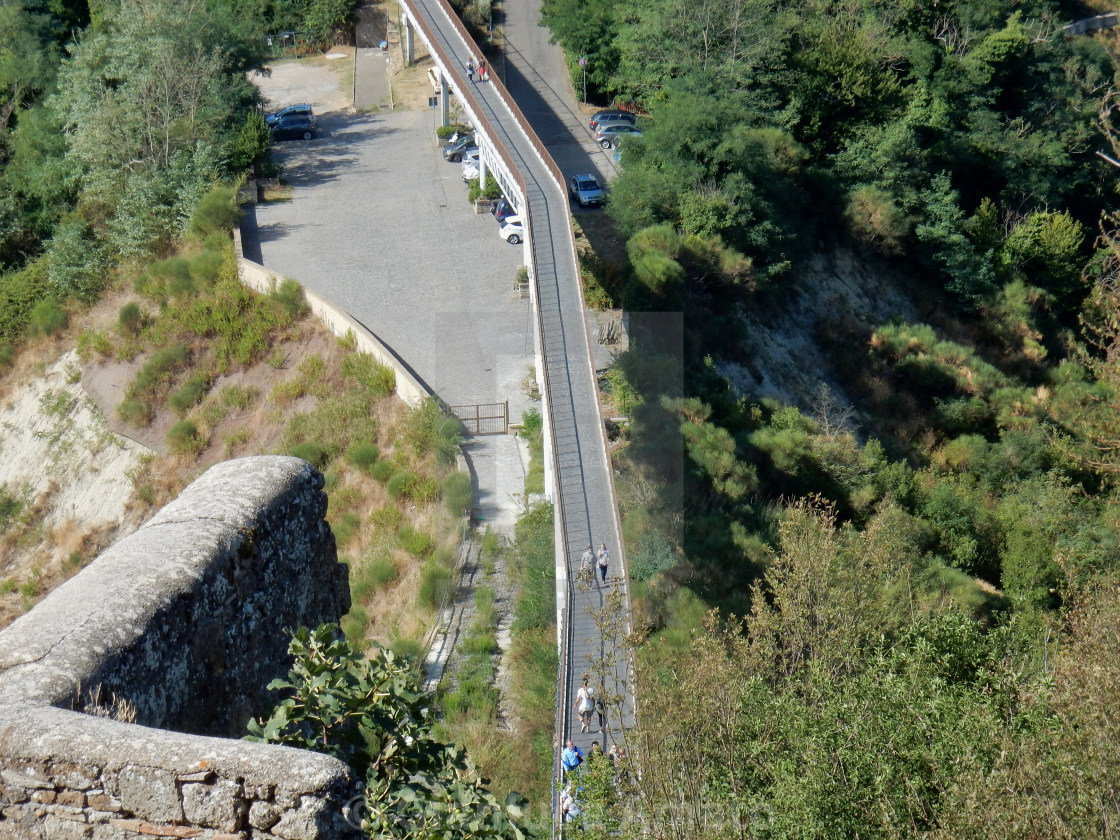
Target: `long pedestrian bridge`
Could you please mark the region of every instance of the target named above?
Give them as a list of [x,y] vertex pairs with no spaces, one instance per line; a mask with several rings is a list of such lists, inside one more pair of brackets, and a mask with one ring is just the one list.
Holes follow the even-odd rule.
[[[629,631],[629,592],[619,518],[598,395],[564,176],[500,80],[492,75],[486,83],[470,83],[465,70],[468,59],[478,62],[480,51],[446,0],[403,0],[406,59],[411,63],[416,36],[421,39],[439,72],[442,115],[447,125],[449,88],[453,89],[479,140],[481,178],[491,172],[522,217],[525,225],[525,260],[530,272],[530,291],[535,313],[535,362],[542,385],[546,491],[555,506],[557,626],[560,665],[557,692],[557,746],[570,737],[587,753],[592,740],[621,740],[621,729],[632,722],[634,709],[630,663],[615,631],[600,632],[604,619],[621,631]],[[573,731],[573,701],[578,687],[586,675],[614,700],[606,733]],[[581,558],[588,545],[607,544],[612,555],[607,585],[576,580]],[[559,779],[559,756],[554,770]]]

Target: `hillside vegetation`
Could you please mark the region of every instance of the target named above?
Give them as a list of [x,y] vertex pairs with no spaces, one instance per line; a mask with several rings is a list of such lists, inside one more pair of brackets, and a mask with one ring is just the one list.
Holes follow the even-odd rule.
[[[632,342],[608,376],[614,397],[630,419],[629,442],[616,456],[640,644],[642,717],[631,746],[642,783],[586,792],[594,831],[640,834],[652,821],[673,837],[762,836],[1106,837],[1120,818],[1120,765],[1104,746],[1120,735],[1114,618],[1120,578],[1118,332],[1116,169],[1094,153],[1111,149],[1116,64],[1111,35],[1066,37],[1060,26],[1093,11],[1062,3],[953,0],[944,3],[739,0],[546,0],[543,18],[573,60],[587,54],[589,87],[638,111],[643,137],[627,139],[607,210],[628,242],[626,265],[590,267],[631,313]],[[798,323],[806,370],[788,402],[773,400],[763,363],[779,324]],[[819,279],[846,264],[847,292],[823,292]]]

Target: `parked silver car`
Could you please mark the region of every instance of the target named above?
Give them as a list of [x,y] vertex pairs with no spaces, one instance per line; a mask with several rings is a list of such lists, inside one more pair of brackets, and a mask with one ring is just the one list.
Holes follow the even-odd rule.
[[601,126],[595,137],[596,140],[603,149],[611,149],[622,137],[638,137],[642,136],[642,132],[634,126],[623,123]]
[[576,200],[581,207],[593,205],[602,205],[604,198],[602,188],[594,175],[588,173],[575,175],[569,179],[568,188],[570,196]]

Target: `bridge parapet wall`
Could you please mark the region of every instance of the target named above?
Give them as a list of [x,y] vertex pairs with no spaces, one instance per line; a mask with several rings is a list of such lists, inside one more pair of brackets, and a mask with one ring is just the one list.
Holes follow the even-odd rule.
[[[180,837],[305,840],[359,835],[344,820],[343,807],[360,789],[345,764],[321,754],[237,740],[251,716],[267,713],[277,697],[264,689],[271,678],[287,673],[289,629],[338,619],[349,607],[346,565],[338,564],[320,474],[298,458],[267,456],[232,460],[214,466],[134,534],[116,544],[0,634],[0,838],[135,838],[144,834]],[[134,710],[135,723],[99,716],[118,699]]]

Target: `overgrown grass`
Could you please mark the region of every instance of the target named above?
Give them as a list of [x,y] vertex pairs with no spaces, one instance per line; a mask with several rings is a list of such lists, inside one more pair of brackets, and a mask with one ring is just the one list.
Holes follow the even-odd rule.
[[543,419],[535,408],[522,413],[522,421],[523,427],[521,433],[528,443],[530,450],[530,463],[525,482],[525,495],[544,493]]
[[446,692],[440,700],[445,721],[440,725],[446,734],[464,742],[491,782],[499,798],[514,790],[528,797],[538,813],[545,813],[550,792],[558,663],[555,649],[552,508],[544,504],[534,507],[518,524],[516,545],[503,545],[497,534],[488,531],[481,540],[484,564],[490,557],[488,575],[494,574],[494,561],[504,552],[516,589],[515,622],[506,662],[509,668],[513,718],[510,732],[497,731],[494,723],[499,698],[493,687],[497,648],[495,631],[497,620],[493,588],[484,584],[476,588],[475,618],[460,647],[461,663],[455,671],[455,690]]

